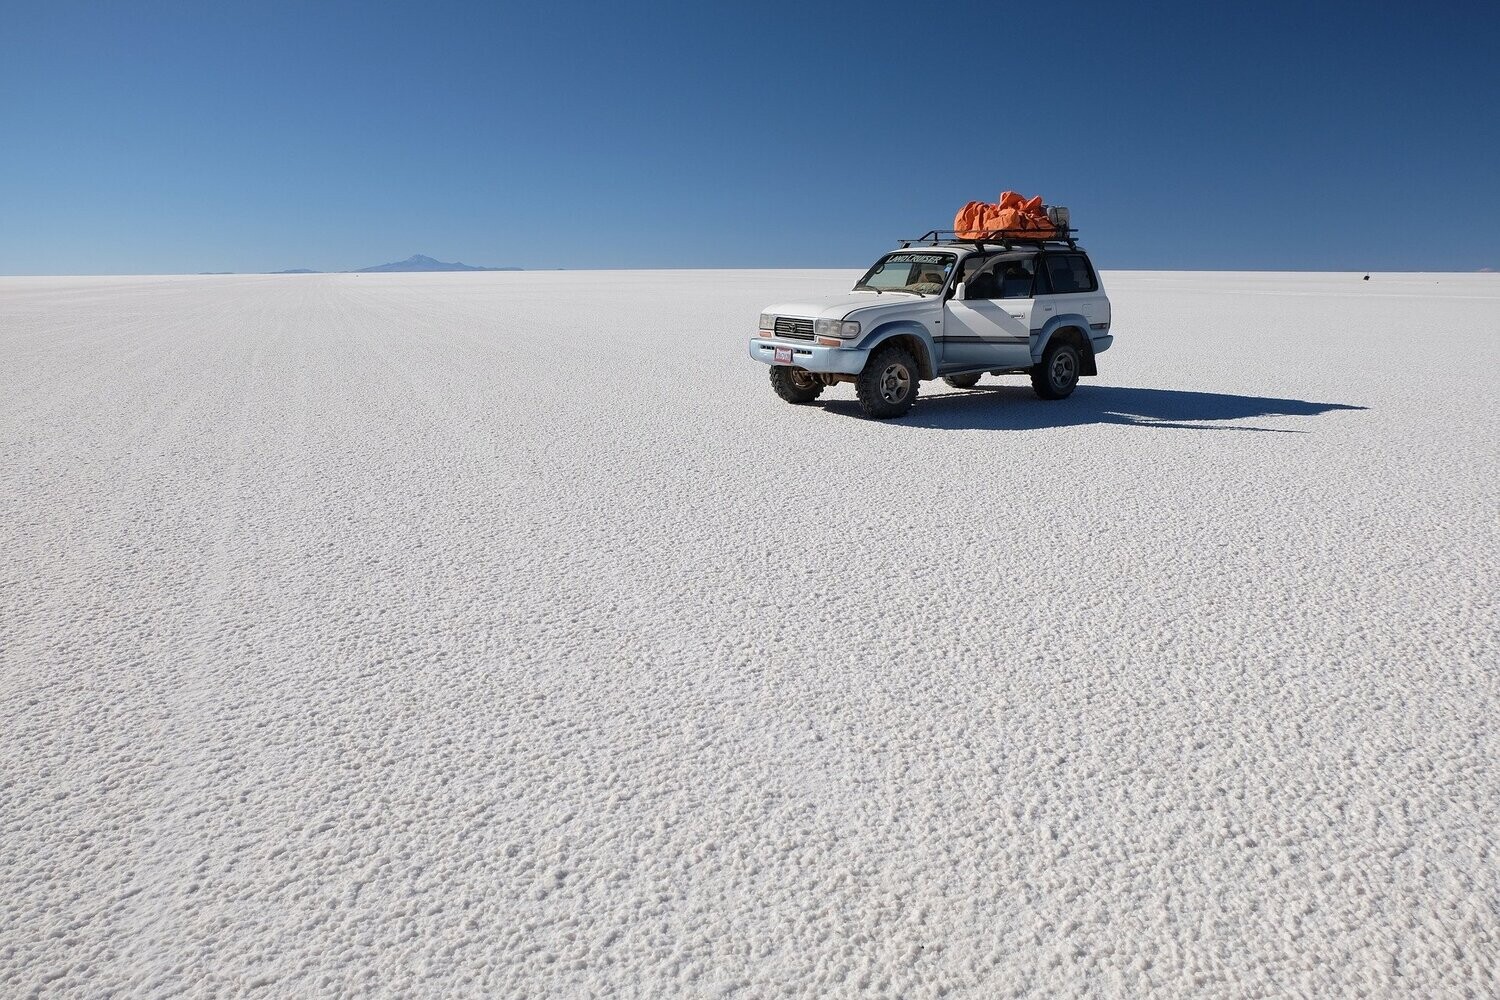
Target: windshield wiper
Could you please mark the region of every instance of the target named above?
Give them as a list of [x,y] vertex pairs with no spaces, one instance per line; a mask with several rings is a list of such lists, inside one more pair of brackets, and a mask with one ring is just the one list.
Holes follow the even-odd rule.
[[856,284],[853,290],[861,290],[859,289],[873,290],[878,294],[882,294],[882,289],[876,287],[862,282]]

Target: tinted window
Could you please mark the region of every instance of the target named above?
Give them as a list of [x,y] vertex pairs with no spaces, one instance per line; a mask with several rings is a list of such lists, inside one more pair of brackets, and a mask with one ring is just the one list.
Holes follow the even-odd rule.
[[975,275],[990,258],[982,254],[972,254],[965,258],[960,268],[958,281],[968,281]]
[[1092,270],[1086,258],[1080,254],[1053,254],[1047,256],[1047,271],[1053,294],[1063,294],[1094,291],[1097,287]]
[[981,270],[966,279],[966,299],[1024,299],[1032,297],[1035,280],[1035,258],[1022,258],[1011,257],[992,259]]
[[1012,260],[997,268],[1001,288],[1000,297],[1010,299],[1018,298],[1027,299],[1032,297],[1035,278],[1035,259]]

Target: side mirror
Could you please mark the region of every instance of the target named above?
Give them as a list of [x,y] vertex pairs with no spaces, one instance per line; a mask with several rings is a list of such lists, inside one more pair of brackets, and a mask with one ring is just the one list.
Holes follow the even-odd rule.
[[951,298],[962,301],[966,296],[966,283],[960,280],[952,289]]

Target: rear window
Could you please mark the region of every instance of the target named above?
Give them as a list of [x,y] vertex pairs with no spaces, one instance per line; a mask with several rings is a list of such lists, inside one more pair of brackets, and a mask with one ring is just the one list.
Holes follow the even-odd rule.
[[1098,286],[1092,270],[1086,257],[1080,254],[1053,254],[1047,256],[1047,271],[1051,286],[1051,291],[1055,294],[1063,294],[1095,291]]

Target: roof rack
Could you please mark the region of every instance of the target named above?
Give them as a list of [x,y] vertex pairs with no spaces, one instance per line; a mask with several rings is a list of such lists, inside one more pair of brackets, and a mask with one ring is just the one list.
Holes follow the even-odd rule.
[[1059,228],[1050,236],[1039,236],[1035,230],[990,230],[978,237],[965,236],[961,238],[956,230],[931,230],[921,237],[898,240],[904,250],[915,244],[937,245],[941,243],[967,243],[979,248],[989,245],[998,245],[1009,251],[1017,245],[1041,247],[1047,244],[1065,244],[1069,249],[1076,250],[1076,228]]

